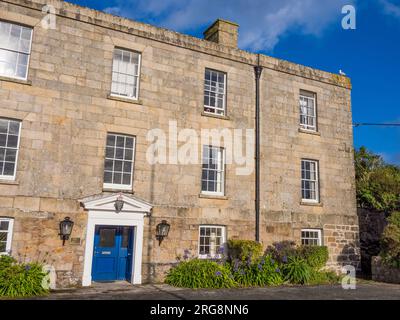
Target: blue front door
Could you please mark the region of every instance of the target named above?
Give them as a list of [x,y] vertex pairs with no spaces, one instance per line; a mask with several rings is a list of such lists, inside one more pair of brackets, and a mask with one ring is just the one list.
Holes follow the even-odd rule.
[[96,226],[95,230],[94,249],[92,267],[92,281],[102,281],[125,280],[131,281],[133,248],[133,227],[119,226]]

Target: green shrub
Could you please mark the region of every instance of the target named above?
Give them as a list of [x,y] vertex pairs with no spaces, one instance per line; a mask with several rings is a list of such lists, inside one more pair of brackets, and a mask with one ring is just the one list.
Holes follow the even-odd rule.
[[299,250],[299,256],[303,258],[307,263],[309,266],[318,271],[319,270],[325,266],[329,258],[328,249],[326,246],[300,246],[298,250]]
[[258,259],[262,253],[262,244],[255,241],[247,240],[228,240],[228,247],[229,261],[233,261],[237,259],[243,262],[247,260],[254,261]]
[[311,275],[310,279],[308,283],[310,285],[335,284],[336,284],[340,283],[341,277],[339,276],[335,273],[331,271],[315,271],[311,273]]
[[290,256],[287,263],[282,266],[285,278],[285,280],[293,284],[306,284],[310,281],[313,271],[311,267],[307,263],[304,259],[296,256]]
[[42,265],[38,263],[18,263],[11,257],[4,255],[0,257],[0,296],[11,297],[11,298],[41,295],[47,293],[48,289],[42,285],[47,274],[43,270]]
[[282,284],[284,282],[282,273],[279,266],[278,262],[271,258],[271,256],[264,256],[252,262],[248,261],[244,262],[237,259],[233,261],[231,265],[234,278],[237,283],[244,287],[255,286],[278,285]]
[[380,255],[381,255],[385,264],[395,267],[400,268],[400,212],[393,212],[388,218],[388,224],[385,228],[381,240],[381,251]]
[[176,287],[195,288],[231,288],[237,286],[237,285],[230,271],[229,266],[218,263],[214,261],[199,259],[195,259],[181,262],[176,266],[171,268],[165,280],[166,283]]
[[295,257],[299,256],[299,254],[298,250],[294,241],[290,241],[286,240],[284,241],[278,242],[274,242],[272,246],[268,246],[266,250],[265,251],[265,255],[270,255],[273,259],[278,261],[280,263],[287,263],[288,261],[288,257]]

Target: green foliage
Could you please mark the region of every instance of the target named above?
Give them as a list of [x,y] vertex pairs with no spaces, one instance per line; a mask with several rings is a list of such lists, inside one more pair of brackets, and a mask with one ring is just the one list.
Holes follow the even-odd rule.
[[187,261],[183,261],[169,271],[165,281],[166,283],[176,287],[195,288],[231,288],[237,285],[232,275],[228,266],[213,261],[200,259],[194,259]]
[[386,164],[380,156],[369,151],[364,147],[359,148],[361,149],[355,151],[356,188],[357,200],[359,206],[365,208],[388,212],[396,210],[400,210],[400,167],[393,165]]
[[49,291],[42,286],[46,273],[43,272],[42,265],[38,263],[18,263],[10,256],[2,255],[4,256],[0,256],[0,296],[11,297],[11,298],[18,297],[23,297],[41,295],[46,293]]
[[328,257],[327,247],[311,246],[298,246],[292,241],[277,242],[268,247],[264,255],[260,256],[262,248],[261,244],[252,241],[242,240],[229,240],[228,244],[230,257],[227,262],[198,259],[189,260],[189,251],[185,250],[184,260],[169,271],[165,281],[168,284],[179,287],[196,288],[221,288],[267,286],[280,285],[284,283],[301,284],[316,284],[337,283],[337,277],[334,273],[318,271],[326,264]]
[[288,263],[287,258],[290,256],[298,256],[299,254],[297,246],[296,248],[296,243],[293,241],[284,240],[286,241],[277,242],[273,242],[272,246],[268,246],[264,253],[267,255],[271,255],[272,258],[276,260],[280,263]]
[[237,259],[233,261],[231,265],[234,278],[237,283],[244,287],[255,286],[278,285],[282,284],[284,282],[282,272],[281,272],[279,263],[275,260],[269,255],[266,255],[252,262],[250,260],[243,262]]
[[388,224],[385,228],[381,240],[381,251],[380,255],[382,256],[384,263],[395,267],[400,268],[400,212],[393,212],[388,218]]
[[328,249],[326,246],[300,246],[298,250],[299,250],[299,256],[303,258],[311,268],[318,271],[319,270],[325,266],[329,258]]
[[311,276],[308,283],[310,285],[314,285],[331,284],[331,285],[340,283],[341,277],[339,276],[335,273],[331,271],[315,271],[311,273]]
[[291,283],[296,284],[308,284],[311,279],[313,270],[307,263],[304,259],[296,256],[288,257],[288,263],[283,265],[283,270],[285,279]]
[[243,262],[249,259],[253,261],[257,259],[261,256],[262,252],[262,245],[256,241],[246,240],[229,240],[228,242],[229,258],[232,262],[236,259]]
[[316,270],[318,270],[325,266],[329,256],[328,252],[328,248],[325,246],[296,246],[295,242],[291,241],[282,241],[280,242],[275,242],[272,246],[268,246],[265,253],[271,255],[273,259],[277,260],[280,263],[284,264],[288,262],[288,257],[297,257],[305,260],[310,267]]

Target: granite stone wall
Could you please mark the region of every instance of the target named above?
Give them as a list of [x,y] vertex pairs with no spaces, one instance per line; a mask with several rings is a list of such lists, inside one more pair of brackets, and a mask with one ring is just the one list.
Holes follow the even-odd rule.
[[[200,134],[200,129],[254,129],[255,80],[253,71],[258,56],[248,52],[117,17],[60,1],[52,1],[57,13],[55,29],[44,29],[41,25],[43,0],[11,0],[0,2],[0,19],[31,26],[33,30],[32,50],[27,81],[0,78],[0,116],[22,120],[21,138],[16,181],[0,181],[0,216],[15,217],[13,235],[12,254],[23,259],[36,259],[49,252],[49,259],[56,270],[58,287],[79,286],[83,271],[87,216],[78,199],[88,196],[116,190],[103,190],[103,163],[107,131],[136,136],[133,194],[153,204],[152,216],[145,218],[143,253],[143,281],[161,281],[167,270],[187,248],[197,255],[200,224],[226,225],[227,238],[254,239],[254,173],[237,177],[235,164],[226,165],[225,197],[206,197],[200,195],[201,165],[149,164],[145,157],[149,143],[146,138],[149,130],[159,128],[168,134],[171,121],[176,121],[178,129],[191,128]],[[330,249],[330,266],[335,269],[344,264],[359,264],[358,220],[356,216],[350,91],[351,86],[348,78],[262,55],[259,61],[264,68],[261,79],[261,241],[265,247],[275,241],[290,239],[300,242],[301,228],[318,228],[323,230],[323,241]],[[112,59],[115,46],[142,52],[139,99],[135,102],[110,97]],[[203,85],[205,68],[220,70],[227,73],[227,116],[218,118],[203,115]],[[301,203],[301,158],[311,158],[319,161],[320,175],[320,204]],[[318,132],[312,133],[299,130],[298,96],[300,89],[316,92],[318,102]],[[58,222],[68,215],[75,223],[71,238],[64,247],[58,235]],[[170,235],[159,245],[155,237],[155,226],[164,218],[171,224]]]

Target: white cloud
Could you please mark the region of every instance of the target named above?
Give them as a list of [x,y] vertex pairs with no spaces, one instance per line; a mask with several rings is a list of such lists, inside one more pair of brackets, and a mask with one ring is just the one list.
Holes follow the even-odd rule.
[[392,1],[386,0],[380,0],[381,3],[383,7],[384,12],[387,14],[395,16],[400,18],[400,5],[396,5],[391,2]]
[[218,18],[234,21],[240,25],[239,38],[239,46],[245,49],[256,50],[272,50],[282,37],[291,32],[319,36],[330,25],[334,23],[340,28],[342,19],[341,8],[347,4],[353,4],[356,0],[331,0],[327,1],[315,0],[234,0],[228,1],[216,0],[212,2],[201,0],[117,0],[118,5],[114,7],[105,9],[109,12],[146,22],[181,32],[190,32],[207,26]]

